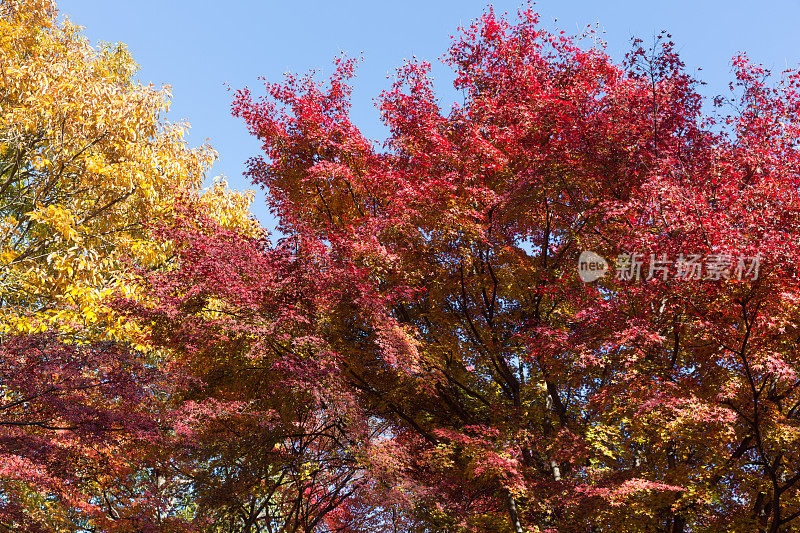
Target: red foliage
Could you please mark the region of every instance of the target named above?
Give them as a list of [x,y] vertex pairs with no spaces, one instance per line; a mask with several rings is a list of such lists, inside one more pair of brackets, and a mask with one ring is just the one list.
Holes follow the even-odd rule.
[[[264,156],[251,159],[249,176],[267,192],[285,238],[275,246],[218,229],[192,212],[167,235],[179,243],[179,269],[149,276],[155,306],[135,310],[153,326],[153,342],[182,353],[195,382],[176,401],[187,420],[175,428],[180,461],[188,463],[203,517],[247,528],[259,525],[324,531],[736,531],[781,531],[795,526],[800,515],[797,353],[798,289],[798,73],[788,73],[777,88],[765,84],[766,71],[736,57],[735,113],[704,116],[695,82],[665,38],[646,51],[638,40],[623,65],[615,65],[601,48],[582,49],[566,35],[547,33],[529,10],[515,26],[489,12],[456,39],[447,57],[466,100],[446,113],[439,108],[426,63],[406,63],[378,103],[391,134],[381,152],[351,124],[348,113],[353,61],[340,59],[327,87],[307,77],[266,84],[267,96],[256,100],[247,89],[237,93],[233,110],[263,142]],[[588,249],[610,259],[622,254],[762,257],[758,277],[725,279],[661,276],[581,282],[576,267],[578,254]]]
[[[158,373],[142,364],[138,356],[113,343],[78,344],[62,339],[55,333],[5,337],[0,344],[0,380],[3,396],[0,406],[0,474],[3,480],[0,502],[0,522],[30,531],[51,531],[62,520],[78,525],[90,518],[103,522],[108,514],[119,520],[114,509],[119,504],[127,508],[152,504],[150,496],[143,492],[133,495],[120,493],[118,484],[130,482],[131,466],[137,459],[137,448],[157,442],[159,433],[154,395],[159,388]],[[36,512],[32,512],[37,497],[51,501]],[[144,526],[147,522],[146,516],[138,516],[133,522]]]

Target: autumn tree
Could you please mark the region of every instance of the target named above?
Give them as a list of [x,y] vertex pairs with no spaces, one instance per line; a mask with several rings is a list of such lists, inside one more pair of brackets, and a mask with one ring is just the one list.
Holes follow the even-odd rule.
[[248,197],[230,193],[221,181],[203,199],[199,189],[214,155],[211,148],[189,149],[182,139],[186,126],[168,124],[162,117],[169,104],[169,91],[135,81],[137,67],[124,45],[91,46],[79,27],[58,19],[54,4],[47,0],[1,0],[0,11],[0,362],[0,527],[15,531],[67,531],[93,527],[108,531],[144,530],[159,521],[157,479],[147,472],[142,444],[157,442],[169,420],[163,402],[170,385],[165,373],[169,355],[144,348],[140,328],[116,314],[106,301],[113,294],[137,298],[131,282],[138,269],[161,265],[171,257],[170,243],[153,237],[156,222],[170,218],[176,199],[195,198],[221,225],[234,225],[246,232],[256,228],[247,213]]
[[[137,313],[156,329],[154,341],[186,353],[202,386],[202,400],[250,402],[233,424],[200,423],[203,458],[216,462],[198,487],[226,487],[209,509],[233,502],[256,518],[283,504],[301,510],[313,493],[323,520],[311,523],[284,514],[285,530],[530,531],[790,531],[799,520],[797,333],[798,74],[790,71],[774,86],[767,85],[767,72],[739,56],[732,96],[706,115],[696,84],[665,37],[650,51],[637,42],[623,64],[615,64],[601,48],[544,30],[529,10],[515,26],[489,12],[455,39],[447,57],[466,100],[446,112],[440,109],[425,63],[406,63],[378,103],[391,134],[380,151],[348,119],[353,61],[341,60],[327,86],[309,77],[290,76],[256,100],[247,89],[238,92],[233,110],[263,142],[264,155],[251,160],[249,176],[266,190],[286,240],[278,245],[196,230],[179,269],[147,278],[156,299]],[[312,440],[329,420],[344,429],[324,457],[350,457],[350,490],[326,480],[320,492],[291,490],[263,505],[295,471],[277,452],[292,439]],[[582,282],[576,268],[579,253],[588,249],[609,259],[632,254],[685,259],[662,276],[606,276],[592,284]],[[262,404],[261,424],[274,420],[280,438],[239,446],[229,455],[212,447],[231,428],[238,443],[266,432],[241,417]],[[686,275],[688,255],[726,257],[726,276]],[[764,259],[757,276],[736,276],[737,257]],[[335,477],[341,464],[308,458],[312,473]],[[243,516],[233,530],[254,531]]]

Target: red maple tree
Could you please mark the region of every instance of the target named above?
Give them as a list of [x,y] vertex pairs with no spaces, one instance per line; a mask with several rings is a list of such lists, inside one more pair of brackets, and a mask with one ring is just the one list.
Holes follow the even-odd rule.
[[[391,134],[380,151],[348,119],[352,60],[340,59],[328,84],[290,75],[280,84],[267,83],[265,98],[238,91],[233,110],[263,143],[264,155],[251,160],[249,176],[265,189],[284,238],[276,245],[221,230],[189,209],[183,225],[167,230],[178,244],[178,268],[147,277],[157,305],[134,310],[154,327],[153,341],[181,353],[198,383],[177,400],[188,421],[176,429],[201,507],[198,517],[242,530],[335,531],[789,531],[800,523],[798,329],[798,123],[800,75],[790,71],[774,86],[765,70],[738,56],[731,97],[706,114],[696,84],[666,38],[647,51],[638,40],[622,65],[615,64],[601,48],[581,48],[574,38],[545,31],[532,11],[522,11],[515,26],[489,12],[456,38],[447,57],[466,100],[446,112],[439,107],[425,62],[407,62],[378,103]],[[578,278],[577,258],[586,249],[605,257],[661,258],[716,257],[728,261],[715,277],[667,266],[662,275],[605,276],[590,285]],[[737,258],[750,258],[749,276],[735,275]]]

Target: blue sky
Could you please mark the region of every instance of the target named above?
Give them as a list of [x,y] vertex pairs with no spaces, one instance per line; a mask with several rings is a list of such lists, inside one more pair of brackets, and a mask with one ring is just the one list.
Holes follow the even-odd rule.
[[[207,140],[221,155],[210,176],[224,174],[233,188],[252,188],[242,175],[247,159],[259,152],[259,143],[248,134],[242,122],[230,116],[231,95],[225,84],[234,89],[249,86],[256,95],[263,93],[259,75],[278,82],[286,71],[304,73],[310,69],[330,70],[331,60],[341,51],[355,58],[363,53],[353,93],[353,119],[365,135],[383,140],[384,134],[373,101],[388,84],[386,75],[412,55],[434,62],[434,75],[444,104],[455,99],[449,70],[438,62],[458,27],[480,16],[488,4],[480,0],[407,0],[403,2],[353,1],[135,0],[60,0],[57,6],[74,22],[86,27],[85,34],[93,41],[126,42],[141,67],[140,80],[173,86],[173,103],[168,118],[173,121],[187,120],[192,126],[187,141],[194,146]],[[576,33],[589,24],[599,23],[612,57],[620,59],[628,49],[631,35],[649,39],[663,29],[669,31],[689,68],[703,67],[700,77],[709,84],[702,91],[712,96],[726,91],[730,75],[730,58],[740,50],[776,72],[800,65],[800,0],[748,1],[677,1],[667,2],[625,1],[543,0],[535,4],[544,25]],[[495,11],[516,14],[520,1],[493,1]],[[252,209],[263,223],[273,226],[260,195]]]

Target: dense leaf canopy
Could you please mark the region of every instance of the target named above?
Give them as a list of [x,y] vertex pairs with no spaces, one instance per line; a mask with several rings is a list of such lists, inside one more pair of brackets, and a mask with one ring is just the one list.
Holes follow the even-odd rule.
[[[647,49],[638,39],[622,63],[612,61],[591,31],[577,38],[546,31],[529,9],[513,24],[490,11],[456,36],[445,58],[465,99],[448,111],[440,108],[426,62],[405,63],[377,102],[390,135],[382,145],[363,137],[348,115],[356,62],[340,57],[329,80],[289,75],[257,98],[246,88],[234,94],[233,111],[262,143],[263,153],[250,160],[248,176],[265,190],[281,236],[273,239],[247,216],[248,196],[229,192],[222,182],[203,196],[197,189],[212,153],[185,149],[178,129],[159,120],[167,95],[132,82],[133,66],[124,48],[91,49],[72,25],[55,23],[49,2],[2,2],[2,46],[0,231],[6,232],[0,293],[3,303],[0,386],[0,522],[8,528],[51,531],[367,532],[784,532],[800,528],[800,423],[798,241],[800,237],[800,74],[788,70],[778,80],[743,56],[734,58],[731,93],[705,103],[666,34]],[[616,265],[605,275],[585,278],[586,256]]]

